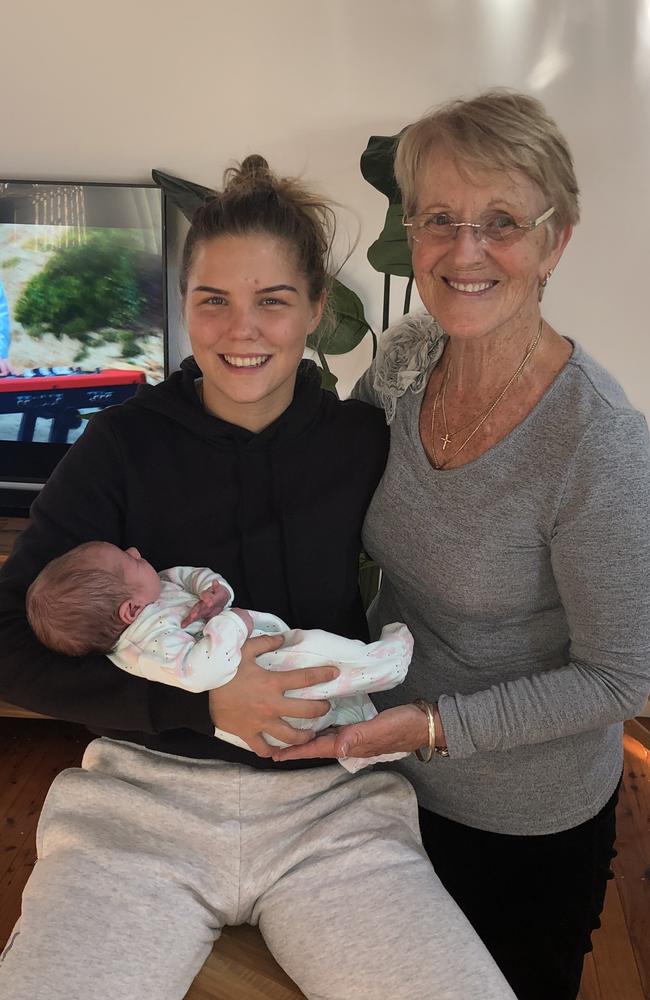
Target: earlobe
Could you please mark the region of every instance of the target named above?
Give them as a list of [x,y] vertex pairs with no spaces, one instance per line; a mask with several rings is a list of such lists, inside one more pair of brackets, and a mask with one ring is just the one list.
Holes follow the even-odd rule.
[[573,232],[573,225],[567,224],[557,233],[557,237],[553,245],[548,251],[545,259],[542,263],[544,267],[543,272],[538,275],[539,291],[539,299],[541,300],[544,290],[552,274],[560,260]]

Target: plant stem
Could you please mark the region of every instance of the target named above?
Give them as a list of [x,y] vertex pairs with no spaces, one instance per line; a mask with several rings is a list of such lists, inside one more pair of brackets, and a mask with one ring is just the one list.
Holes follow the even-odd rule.
[[403,313],[404,315],[408,313],[410,309],[411,296],[414,278],[413,272],[411,274],[407,283],[405,296]]
[[383,311],[382,332],[386,330],[389,325],[390,301],[390,274],[385,274],[384,279]]
[[376,356],[378,348],[378,340],[376,335],[370,326],[368,324],[368,331],[371,335],[373,343],[372,355],[373,361]]

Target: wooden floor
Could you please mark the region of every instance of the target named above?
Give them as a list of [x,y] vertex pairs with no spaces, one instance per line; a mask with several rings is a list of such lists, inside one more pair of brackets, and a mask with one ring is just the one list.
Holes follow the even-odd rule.
[[[614,862],[615,878],[609,885],[602,928],[594,934],[594,953],[587,958],[579,1000],[650,1000],[650,752],[629,733],[626,737],[625,773],[618,811],[618,855]],[[0,942],[3,946],[20,911],[20,893],[35,861],[35,834],[38,815],[49,784],[62,768],[78,765],[89,737],[81,727],[40,719],[0,718]],[[187,1000],[298,1000],[303,996],[270,956],[257,931],[247,927],[227,928],[222,939],[188,993]],[[630,728],[644,739],[641,729]]]

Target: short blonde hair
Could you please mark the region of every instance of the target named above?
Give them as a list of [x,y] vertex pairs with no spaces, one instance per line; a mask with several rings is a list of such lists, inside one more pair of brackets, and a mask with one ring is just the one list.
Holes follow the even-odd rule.
[[96,564],[101,550],[107,543],[93,541],[78,546],[47,564],[29,587],[26,597],[26,610],[30,626],[40,642],[52,650],[72,656],[82,656],[94,652],[106,653],[113,649],[126,625],[119,617],[119,607],[130,595],[121,573]]
[[567,141],[540,101],[530,96],[498,87],[469,100],[459,99],[441,105],[406,129],[397,146],[394,169],[397,182],[402,192],[404,212],[413,215],[416,209],[418,173],[430,151],[435,147],[447,149],[469,168],[516,170],[524,174],[540,189],[555,208],[554,216],[548,221],[558,229],[567,224],[575,225],[579,220],[579,191],[572,158]]

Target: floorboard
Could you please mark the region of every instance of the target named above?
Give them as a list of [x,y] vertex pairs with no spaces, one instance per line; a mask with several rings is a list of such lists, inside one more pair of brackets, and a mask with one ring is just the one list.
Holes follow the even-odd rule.
[[[617,815],[618,828],[617,857],[614,862],[615,879],[609,883],[601,929],[593,936],[594,952],[586,958],[579,1000],[650,1000],[650,751],[630,735],[625,738],[625,769]],[[20,911],[20,895],[35,861],[35,840],[38,817],[46,792],[56,774],[65,767],[78,766],[90,737],[82,727],[42,719],[0,718],[0,947],[3,946]],[[273,960],[257,930],[246,927],[228,928],[189,991],[186,1000],[300,1000],[303,995]]]
[[618,854],[613,864],[619,896],[631,945],[636,962],[641,983],[643,1000],[650,998],[650,751],[636,740],[626,735],[625,740],[625,762],[624,775],[617,814],[617,846]]

